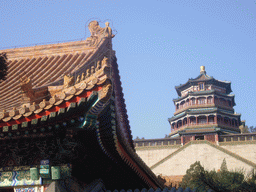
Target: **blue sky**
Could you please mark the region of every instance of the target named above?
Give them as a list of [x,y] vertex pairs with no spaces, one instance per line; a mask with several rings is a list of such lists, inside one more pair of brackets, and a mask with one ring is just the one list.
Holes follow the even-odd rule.
[[92,1],[80,0],[61,1],[13,0],[0,1],[0,49],[12,47],[61,42],[84,39],[90,35],[86,25],[93,19],[103,22],[108,20],[116,35],[113,41],[113,48],[116,52],[128,114],[133,136],[149,138],[161,138],[170,132],[170,126],[167,120],[174,112],[173,98],[178,98],[174,86],[185,83],[189,78],[196,78],[199,74],[201,64],[206,67],[207,74],[217,79],[231,81],[236,104],[235,111],[242,114],[241,119],[246,121],[247,126],[256,126],[256,82],[255,78],[256,70],[256,1],[250,0],[189,0],[127,1],[110,1],[96,0]]

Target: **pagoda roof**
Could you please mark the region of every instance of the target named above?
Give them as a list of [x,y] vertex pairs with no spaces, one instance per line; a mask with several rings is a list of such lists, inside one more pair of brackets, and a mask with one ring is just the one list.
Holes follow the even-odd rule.
[[[31,135],[30,137],[41,137],[45,133],[38,133],[40,129],[44,131],[46,125],[55,129],[69,129],[73,131],[80,131],[81,135],[89,133],[96,136],[90,140],[98,141],[96,148],[101,148],[102,156],[107,157],[106,161],[113,161],[110,167],[115,165],[118,161],[120,166],[125,166],[124,170],[128,171],[126,179],[132,174],[138,180],[137,184],[151,188],[163,187],[155,175],[150,169],[137,155],[134,148],[131,132],[122,90],[115,51],[112,50],[112,32],[107,23],[105,28],[101,28],[97,21],[91,21],[89,25],[91,36],[82,41],[62,43],[21,48],[8,49],[0,51],[7,54],[8,73],[6,81],[0,82],[0,141],[12,138],[17,139],[27,138],[29,135],[22,135],[24,131],[21,131],[24,126]],[[115,173],[126,175],[126,172],[121,173],[122,169],[114,168]],[[73,122],[78,122],[79,126],[74,127]],[[115,183],[117,182],[109,178],[109,182]],[[83,142],[91,143],[88,140]],[[93,130],[93,134],[89,131]],[[54,135],[50,131],[49,134]]]
[[194,78],[190,78],[185,84],[178,85],[180,86],[175,86],[175,88],[179,96],[181,96],[181,92],[186,89],[190,87],[191,86],[196,85],[200,82],[204,82],[208,84],[214,84],[218,86],[222,87],[226,89],[226,94],[228,94],[232,92],[231,87],[231,82],[229,81],[223,81],[217,80],[214,78],[206,74],[206,70],[205,72],[204,70],[200,72],[200,75],[193,79]]

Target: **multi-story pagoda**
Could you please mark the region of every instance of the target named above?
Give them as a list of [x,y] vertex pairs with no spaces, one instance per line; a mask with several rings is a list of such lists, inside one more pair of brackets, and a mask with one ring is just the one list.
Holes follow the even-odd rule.
[[98,21],[92,21],[89,25],[91,36],[83,41],[1,50],[7,54],[8,73],[6,81],[0,81],[0,191],[28,191],[32,192],[55,191],[70,192],[111,190],[153,188],[163,187],[155,175],[136,154],[133,143],[125,106],[115,52],[112,49],[112,40],[114,36],[108,22],[104,28],[100,27]]
[[229,93],[232,93],[231,86],[231,82],[217,80],[207,75],[204,66],[201,66],[200,75],[194,79],[190,79],[184,84],[175,87],[179,97],[173,100],[176,109],[173,117],[168,119],[171,126],[171,130],[170,137],[175,137],[180,136],[182,140],[182,143],[186,143],[192,140],[201,140],[218,141],[218,135],[223,134],[233,134],[240,133],[239,126],[241,123],[240,118],[240,114],[235,113],[233,107],[235,106],[234,95]]

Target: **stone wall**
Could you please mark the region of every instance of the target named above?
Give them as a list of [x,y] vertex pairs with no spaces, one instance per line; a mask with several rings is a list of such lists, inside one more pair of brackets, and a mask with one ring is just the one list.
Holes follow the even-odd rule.
[[253,140],[249,141],[224,142],[220,142],[219,145],[204,140],[202,141],[192,141],[185,145],[175,145],[149,146],[145,147],[136,145],[136,151],[143,160],[152,170],[156,175],[170,176],[181,175],[185,175],[187,169],[194,163],[199,160],[203,166],[208,170],[219,169],[225,157],[225,159],[229,170],[239,170],[243,169],[246,173],[250,173],[254,167],[256,169],[256,141]]
[[175,145],[173,146],[166,146],[148,147],[144,147],[136,148],[136,151],[137,153],[149,167],[150,167],[157,163],[166,157],[170,154],[171,154],[181,147],[181,145]]

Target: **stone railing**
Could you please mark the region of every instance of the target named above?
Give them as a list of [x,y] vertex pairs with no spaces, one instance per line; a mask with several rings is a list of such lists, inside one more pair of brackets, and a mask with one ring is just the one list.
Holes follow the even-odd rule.
[[145,147],[162,146],[168,146],[177,145],[181,145],[181,139],[179,138],[164,138],[160,139],[138,139],[134,140],[134,146],[137,147]]

